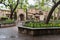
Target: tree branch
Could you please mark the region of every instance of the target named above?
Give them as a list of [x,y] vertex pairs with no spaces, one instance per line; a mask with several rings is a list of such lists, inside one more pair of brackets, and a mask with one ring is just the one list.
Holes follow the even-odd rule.
[[56,4],[55,0],[52,0],[54,4]]
[[17,0],[17,5],[16,3],[14,10],[13,8],[13,13],[14,11],[17,7],[19,3],[19,0]]
[[1,4],[3,0],[1,0],[0,2]]
[[5,4],[5,3],[1,3],[5,5],[6,6],[10,6]]
[[48,15],[45,23],[46,23],[47,25],[50,20],[50,18],[52,14],[55,9],[60,3],[60,1],[58,1],[52,8],[49,13]]
[[3,3],[3,0],[1,0],[0,3],[1,4],[5,4],[3,5],[8,6],[10,5],[5,5],[7,4]]
[[11,11],[13,11],[13,8],[11,4],[9,6]]

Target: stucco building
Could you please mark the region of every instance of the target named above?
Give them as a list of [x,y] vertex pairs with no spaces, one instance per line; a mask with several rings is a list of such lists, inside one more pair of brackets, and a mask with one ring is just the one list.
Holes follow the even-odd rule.
[[[25,21],[27,17],[28,20],[32,20],[32,19],[40,21],[41,20],[42,21],[47,17],[48,13],[38,9],[31,8],[27,10],[27,15],[26,12],[25,13],[23,9],[18,9],[17,12],[17,19],[19,19],[21,21]],[[9,17],[10,15],[10,10],[4,9],[0,9],[0,17],[5,16]]]
[[7,17],[5,16],[9,17],[10,13],[10,10],[8,9],[0,9],[0,17],[4,17],[2,16]]

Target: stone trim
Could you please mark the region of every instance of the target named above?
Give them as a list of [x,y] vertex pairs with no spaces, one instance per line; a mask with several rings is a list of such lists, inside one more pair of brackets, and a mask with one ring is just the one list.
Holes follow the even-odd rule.
[[36,28],[24,27],[18,27],[18,32],[21,33],[29,35],[35,36],[39,35],[37,36],[42,35],[51,35],[54,34],[52,35],[56,34],[60,34],[60,27],[56,27],[44,28]]

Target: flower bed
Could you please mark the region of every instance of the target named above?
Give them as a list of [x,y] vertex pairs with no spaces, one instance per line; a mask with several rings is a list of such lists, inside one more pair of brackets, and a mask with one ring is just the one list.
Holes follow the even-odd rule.
[[4,21],[0,21],[0,25],[1,23],[0,28],[10,27],[15,26],[15,21],[10,19],[8,19]]
[[[42,22],[26,22],[24,26],[27,27],[37,28],[41,28],[46,27],[44,28],[49,27],[60,27],[60,23],[56,21],[52,22],[48,22],[50,23],[46,24]],[[60,21],[60,20],[59,19],[59,21]]]
[[14,20],[8,19],[7,20],[1,21],[0,22],[2,24],[9,24],[14,23]]
[[1,28],[12,27],[16,25],[17,24],[14,23],[10,24],[1,24]]

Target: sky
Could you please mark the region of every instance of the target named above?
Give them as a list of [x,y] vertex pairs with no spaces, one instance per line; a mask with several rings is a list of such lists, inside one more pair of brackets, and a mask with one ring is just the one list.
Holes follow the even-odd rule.
[[32,0],[30,0],[28,1],[30,5],[34,5],[36,3]]
[[[28,2],[30,5],[34,5],[35,4],[34,0],[28,0]],[[2,4],[0,4],[1,7],[2,5],[4,10],[5,8],[6,7]],[[49,4],[51,4],[50,2]]]
[[[34,5],[36,3],[32,0],[28,0],[28,2],[30,5]],[[6,7],[2,4],[0,4],[1,7],[2,5],[4,10],[5,8]]]

